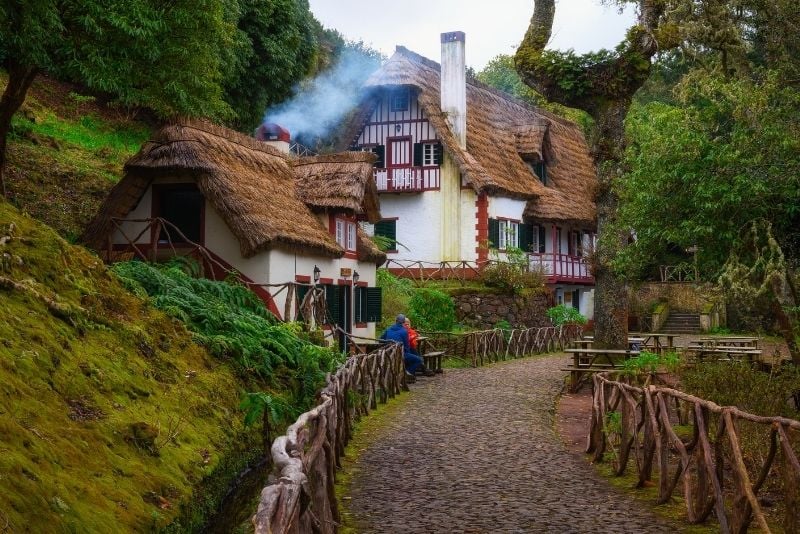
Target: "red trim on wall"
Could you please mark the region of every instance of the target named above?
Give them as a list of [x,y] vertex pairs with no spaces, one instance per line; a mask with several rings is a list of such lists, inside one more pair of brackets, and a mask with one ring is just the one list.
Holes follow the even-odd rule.
[[356,285],[358,287],[368,287],[368,282],[364,282],[360,281],[361,282],[357,282]]
[[338,279],[337,282],[338,285],[343,285],[348,286],[352,285],[352,281],[351,280],[343,279]]
[[368,323],[355,323],[354,326],[356,328],[368,328]]
[[488,241],[488,211],[489,203],[487,194],[483,192],[478,195],[476,202],[476,217],[477,221],[476,226],[476,251],[479,264],[488,261],[488,248],[480,245]]
[[307,275],[295,275],[295,281],[301,283],[310,283],[311,281],[311,276]]
[[319,283],[320,284],[326,285],[330,285],[333,284],[333,279],[331,278],[320,278]]
[[358,256],[357,252],[351,251],[346,251],[342,258],[358,260]]

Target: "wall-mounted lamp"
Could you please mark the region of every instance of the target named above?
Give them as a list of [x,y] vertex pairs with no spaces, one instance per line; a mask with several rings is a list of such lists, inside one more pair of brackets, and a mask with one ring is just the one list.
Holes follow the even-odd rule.
[[313,271],[313,279],[315,286],[319,282],[321,274],[321,270],[319,269],[317,265],[315,265]]
[[352,277],[354,287],[358,282],[360,277],[358,272],[356,271],[354,271]]

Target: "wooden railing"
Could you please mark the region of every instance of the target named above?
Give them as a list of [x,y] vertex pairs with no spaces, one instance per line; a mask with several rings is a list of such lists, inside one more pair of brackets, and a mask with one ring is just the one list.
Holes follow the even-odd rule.
[[465,361],[475,368],[486,364],[527,355],[562,350],[570,343],[581,336],[583,330],[578,324],[558,327],[547,327],[507,330],[497,329],[464,333],[430,332],[422,332],[438,350],[445,351],[448,358],[457,358]]
[[696,265],[685,263],[675,265],[664,265],[660,266],[660,274],[661,282],[699,282],[700,280],[699,272]]
[[541,272],[547,279],[553,282],[560,281],[566,282],[570,281],[588,283],[593,283],[594,279],[590,264],[587,258],[556,253],[528,253],[530,269]]
[[[209,249],[189,239],[171,221],[158,217],[142,219],[129,219],[111,218],[112,229],[107,240],[106,250],[101,252],[108,263],[136,258],[154,263],[175,258],[191,258],[196,261],[202,270],[200,274],[210,279],[221,280],[231,277],[235,278],[250,289],[268,305],[269,309],[286,322],[302,320],[307,323],[318,325],[329,324],[325,294],[321,287],[295,282],[288,282],[273,284],[255,282],[246,278]],[[297,298],[299,285],[311,288],[302,300]],[[274,303],[286,291],[283,310],[278,310]],[[113,244],[114,233],[122,239],[124,243]],[[162,232],[166,239],[161,240]]]
[[334,533],[340,518],[334,493],[334,474],[353,432],[353,424],[356,419],[406,388],[402,347],[393,343],[368,354],[352,356],[336,373],[329,377],[327,385],[320,394],[320,402],[315,408],[301,415],[285,434],[274,441],[271,448],[277,479],[262,490],[257,511],[252,520],[256,534],[298,532]]
[[413,260],[402,260],[388,259],[384,267],[400,277],[409,279],[418,284],[422,284],[428,281],[433,280],[456,281],[462,284],[479,278],[484,265],[469,261],[454,261],[432,262]]
[[[623,475],[632,459],[638,474],[638,487],[650,486],[655,470],[658,481],[658,504],[669,502],[680,481],[687,511],[686,518],[691,523],[702,523],[714,512],[722,533],[745,531],[754,520],[761,532],[772,532],[758,496],[770,480],[769,500],[780,494],[784,532],[797,533],[800,529],[800,463],[797,456],[800,422],[786,418],[757,416],[730,406],[722,406],[668,387],[652,385],[640,387],[607,373],[595,375],[592,411],[587,452],[593,454],[594,461],[602,461],[610,448],[616,474]],[[746,425],[750,443],[755,435],[762,449],[746,453],[742,446],[742,429]]]
[[[456,281],[462,284],[479,278],[486,267],[495,264],[502,263],[502,260],[488,260],[483,262],[469,261],[464,260],[435,262],[416,260],[390,259],[385,263],[384,267],[400,277],[410,279],[419,284],[432,280]],[[542,273],[545,279],[551,283],[564,282],[593,283],[594,279],[587,259],[560,254],[544,253],[529,253],[527,267],[530,271]]]
[[440,172],[438,167],[427,168],[419,167],[406,167],[404,168],[376,168],[374,172],[377,188],[379,192],[420,192],[439,189]]

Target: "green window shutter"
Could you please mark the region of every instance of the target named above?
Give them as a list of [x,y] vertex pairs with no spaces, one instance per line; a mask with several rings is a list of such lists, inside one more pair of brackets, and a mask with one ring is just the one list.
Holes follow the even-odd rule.
[[546,249],[545,246],[546,236],[545,227],[543,226],[538,226],[539,238],[539,248],[538,252],[540,253],[544,253]]
[[443,147],[441,143],[437,143],[434,148],[434,164],[437,165],[441,165],[443,160]]
[[382,315],[382,288],[378,287],[370,287],[366,288],[362,288],[365,290],[365,317],[363,318],[363,322],[380,322]]
[[413,167],[421,167],[423,164],[423,143],[414,143],[413,148]]
[[366,322],[367,310],[367,292],[365,287],[357,286],[354,291],[354,319],[356,323],[362,323]]
[[376,223],[374,227],[374,234],[391,240],[391,244],[388,249],[384,247],[385,250],[396,250],[396,220],[384,220]]
[[534,229],[532,225],[528,224],[520,223],[519,226],[519,247],[527,253],[532,251],[533,239],[533,233]]
[[340,295],[341,287],[334,285],[325,285],[325,292],[326,300],[328,311],[328,321],[332,324],[341,324],[341,310],[339,297]]
[[543,185],[547,185],[547,170],[546,165],[544,161],[540,161],[535,164],[534,168],[536,173],[540,180]]
[[374,164],[374,167],[379,168],[385,168],[385,152],[386,148],[385,145],[378,145],[373,148],[373,153],[377,155],[378,159]]
[[489,248],[496,248],[499,246],[500,238],[500,225],[498,220],[490,218],[488,221],[488,230]]

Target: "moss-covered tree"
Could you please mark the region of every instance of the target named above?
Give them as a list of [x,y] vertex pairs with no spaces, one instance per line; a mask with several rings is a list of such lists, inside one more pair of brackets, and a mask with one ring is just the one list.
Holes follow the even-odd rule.
[[633,97],[649,76],[652,58],[662,48],[676,44],[673,27],[664,23],[664,2],[657,0],[640,0],[634,3],[638,4],[638,23],[629,30],[625,39],[613,52],[605,50],[585,55],[577,55],[573,51],[559,52],[545,50],[551,36],[556,6],[554,0],[536,0],[529,27],[515,57],[515,65],[524,82],[548,99],[568,107],[584,110],[593,118],[595,125],[591,146],[598,173],[599,187],[596,195],[599,240],[594,265],[596,283],[595,304],[595,340],[598,347],[625,347],[627,343],[627,289],[624,281],[617,276],[612,267],[612,262],[617,253],[625,245],[626,236],[612,228],[619,201],[613,185],[623,172],[621,164],[625,147],[624,122]]

